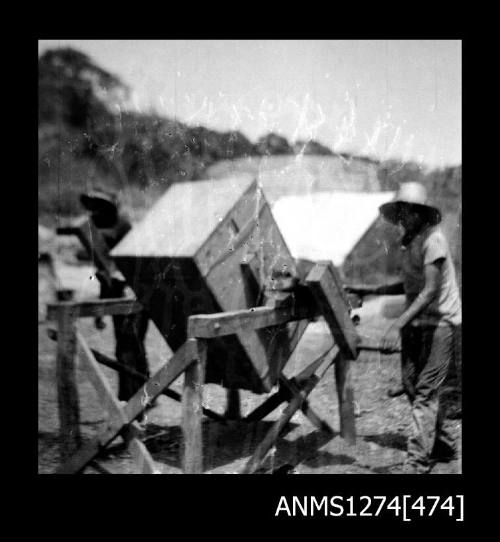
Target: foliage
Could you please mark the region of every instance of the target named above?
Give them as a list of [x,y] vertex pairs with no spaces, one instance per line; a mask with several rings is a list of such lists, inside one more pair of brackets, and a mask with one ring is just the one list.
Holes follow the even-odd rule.
[[73,127],[86,129],[95,118],[107,117],[111,114],[108,109],[110,99],[115,101],[119,95],[126,96],[128,89],[118,78],[94,64],[88,56],[71,48],[62,48],[47,51],[39,58],[39,124],[48,123],[63,123]]
[[[331,149],[314,140],[290,142],[283,136],[275,133],[264,135],[254,145],[239,131],[219,132],[200,126],[191,126],[153,114],[130,112],[124,106],[130,90],[120,79],[95,64],[87,55],[70,48],[47,50],[39,59],[39,191],[40,213],[71,213],[78,209],[76,194],[94,184],[110,185],[122,191],[133,188],[163,191],[172,183],[202,178],[207,167],[217,161],[252,156],[292,155],[296,154],[335,155]],[[461,167],[426,172],[416,164],[392,160],[379,163],[370,159],[343,154],[344,159],[365,162],[376,169],[382,190],[394,190],[405,180],[419,180],[426,184],[435,198],[446,208],[457,208],[461,195]]]
[[314,140],[302,141],[304,140],[297,140],[293,145],[293,150],[295,154],[312,155],[321,155],[330,156],[334,155],[333,151],[327,147],[318,142]]
[[381,190],[397,190],[401,183],[411,181],[415,181],[420,182],[426,186],[430,197],[444,212],[451,211],[456,211],[461,209],[462,166],[452,166],[428,171],[418,164],[411,162],[403,162],[395,160],[389,160],[380,163],[377,169],[377,173],[381,186]]
[[286,138],[275,133],[270,133],[259,138],[255,146],[258,155],[264,156],[275,155],[285,155],[294,154],[293,149]]

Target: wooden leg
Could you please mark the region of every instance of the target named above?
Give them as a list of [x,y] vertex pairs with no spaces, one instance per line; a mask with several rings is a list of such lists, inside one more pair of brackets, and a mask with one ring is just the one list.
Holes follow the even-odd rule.
[[349,444],[354,445],[356,441],[355,417],[353,389],[351,382],[350,360],[341,354],[338,354],[335,364],[335,374],[339,408],[340,424],[340,431],[341,435]]
[[182,424],[184,440],[183,459],[183,472],[186,474],[201,474],[203,469],[202,442],[202,392],[204,380],[206,357],[206,341],[202,340],[197,341],[198,358],[185,369],[185,376],[182,403]]
[[289,400],[290,394],[288,390],[284,387],[280,387],[278,391],[268,398],[260,405],[243,419],[243,421],[248,422],[253,422],[262,420],[265,417],[272,412],[285,401]]
[[138,469],[138,474],[161,474],[161,472],[157,470],[154,461],[148,451],[144,443],[137,438],[132,438],[129,443],[129,450],[134,458]]
[[105,428],[97,436],[94,440],[83,446],[56,471],[57,474],[78,474],[106,447],[116,438],[126,424],[134,421],[146,408],[145,397],[152,401],[161,393],[163,389],[171,385],[186,369],[191,364],[194,357],[191,338],[175,352],[171,359],[152,376],[134,395],[123,407],[123,418],[126,422],[120,420],[113,416]]
[[86,374],[93,386],[102,405],[107,411],[109,415],[108,423],[112,423],[111,420],[115,420],[119,424],[126,424],[128,421],[123,411],[123,407],[112,389],[110,384],[102,371],[93,354],[80,332],[76,332],[76,339],[81,355],[80,359],[83,367],[86,369]]
[[56,373],[61,443],[60,451],[62,460],[65,460],[81,446],[80,419],[79,402],[76,381],[76,370],[75,366],[76,352],[75,320],[72,306],[59,307],[58,318],[58,336],[56,366]]
[[259,468],[267,453],[276,441],[284,427],[290,420],[298,409],[302,406],[303,402],[315,387],[319,380],[317,376],[313,375],[309,379],[300,392],[295,395],[290,401],[288,405],[283,412],[279,420],[274,423],[272,427],[266,435],[264,439],[259,445],[243,469],[242,474],[252,474]]
[[[143,383],[147,382],[148,377],[141,373],[124,365],[109,357],[99,352],[94,349],[90,349],[96,360],[99,363],[115,370],[120,373],[126,374],[139,382]],[[204,407],[202,412],[205,416],[221,423],[226,423],[225,417]],[[174,390],[167,389],[162,390],[162,394],[178,402],[182,402],[182,396]]]
[[238,389],[227,389],[226,392],[227,400],[227,404],[226,408],[225,417],[230,420],[237,420],[241,419],[240,394]]
[[[335,433],[328,423],[320,418],[315,412],[310,405],[308,400],[304,399],[303,404],[302,402],[301,410],[311,423],[315,426],[320,430],[332,434]],[[300,386],[292,379],[288,380],[285,376],[281,375],[280,380],[281,384],[290,390],[290,394],[292,395],[300,392]]]
[[140,436],[142,432],[137,422],[132,422],[123,430],[123,435],[127,442],[128,448],[136,463],[138,470],[138,474],[160,474],[160,471],[156,467],[154,461],[143,442],[141,441]]

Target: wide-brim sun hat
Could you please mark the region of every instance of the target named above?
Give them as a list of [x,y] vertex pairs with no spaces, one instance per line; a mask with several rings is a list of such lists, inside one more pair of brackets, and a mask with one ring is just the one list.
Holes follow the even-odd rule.
[[429,200],[425,186],[417,182],[406,182],[401,184],[394,200],[390,202],[386,203],[379,207],[379,211],[385,219],[394,224],[398,224],[400,220],[402,206],[409,205],[424,215],[427,221],[434,225],[441,222],[442,216],[438,208],[433,205]]
[[95,210],[97,206],[108,208],[113,210],[117,210],[119,205],[118,199],[116,195],[110,192],[102,190],[92,190],[86,193],[85,193],[80,196],[80,201],[83,206],[84,207],[89,210]]

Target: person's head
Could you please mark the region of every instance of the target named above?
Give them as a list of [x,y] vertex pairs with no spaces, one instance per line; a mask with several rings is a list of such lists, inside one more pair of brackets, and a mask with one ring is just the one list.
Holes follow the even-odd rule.
[[96,189],[83,194],[80,197],[80,201],[82,205],[90,214],[97,226],[112,226],[117,219],[119,204],[116,195],[106,190]]
[[398,223],[403,227],[405,231],[410,232],[418,231],[428,222],[427,217],[428,212],[422,211],[421,207],[401,202],[398,207],[397,218]]
[[441,213],[437,208],[429,203],[425,187],[421,183],[413,182],[407,182],[401,184],[397,194],[394,200],[383,205],[379,208],[382,216],[393,224],[400,225],[404,228],[406,232],[417,232],[425,226],[438,224],[441,220]]

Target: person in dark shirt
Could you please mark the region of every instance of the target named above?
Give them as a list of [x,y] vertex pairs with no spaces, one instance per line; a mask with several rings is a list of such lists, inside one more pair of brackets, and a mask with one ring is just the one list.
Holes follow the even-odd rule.
[[[118,198],[113,194],[103,190],[93,190],[80,196],[81,205],[89,212],[89,219],[100,235],[101,248],[104,258],[108,261],[94,260],[97,268],[96,276],[100,284],[100,299],[124,297],[126,283],[109,256],[109,253],[131,229],[131,223],[120,213]],[[150,376],[144,344],[149,318],[145,311],[126,315],[113,315],[113,320],[116,345],[115,353],[117,361],[132,369],[141,373],[147,377]],[[142,385],[136,380],[120,372],[118,396],[119,400],[128,401]],[[105,327],[102,319],[96,318],[96,326],[99,330]],[[99,240],[90,238],[92,243]]]

